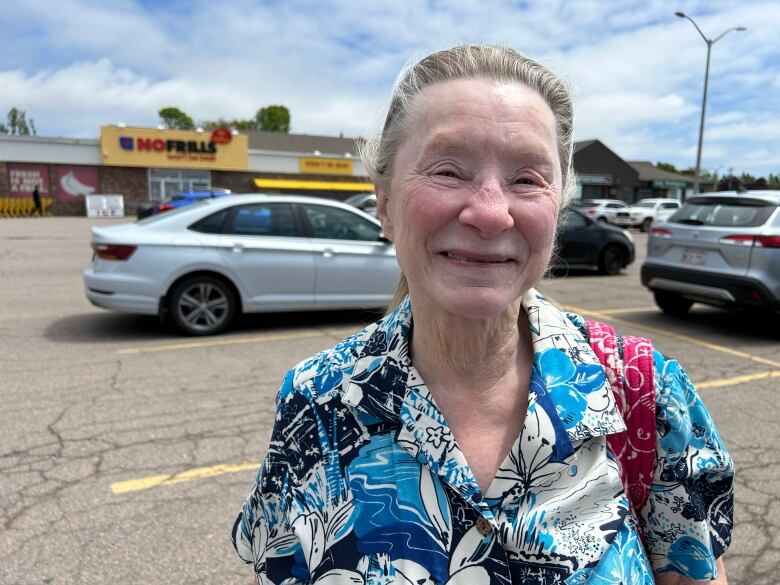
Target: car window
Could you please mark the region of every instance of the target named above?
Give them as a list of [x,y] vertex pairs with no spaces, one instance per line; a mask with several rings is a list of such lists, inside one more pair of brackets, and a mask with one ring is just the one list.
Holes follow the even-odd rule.
[[654,208],[657,202],[649,201],[644,200],[646,201],[640,201],[635,204],[634,203],[634,207],[649,208]]
[[370,241],[377,241],[381,230],[379,226],[351,212],[338,208],[321,205],[304,205],[305,214],[312,227],[314,238]]
[[564,226],[567,228],[575,228],[584,227],[587,225],[587,221],[581,214],[568,211],[564,218]]
[[670,218],[670,222],[694,225],[700,225],[720,227],[756,227],[764,224],[776,208],[773,204],[758,200],[746,201],[713,200],[708,202],[688,202]]
[[222,227],[230,209],[229,208],[218,211],[199,220],[190,226],[189,229],[202,233],[210,233],[214,234],[222,232]]
[[679,204],[675,202],[670,202],[666,203],[663,203],[662,206],[663,209],[675,209],[679,207]]
[[575,200],[574,205],[576,207],[588,207],[596,205],[596,201],[591,199],[584,199],[580,200]]
[[242,205],[237,209],[231,225],[227,231],[232,234],[243,235],[289,237],[297,237],[298,235],[295,225],[292,206],[284,203],[275,203],[271,204],[261,203],[257,204]]
[[626,206],[624,204],[616,203],[609,203],[611,204],[607,204],[607,208],[622,208]]

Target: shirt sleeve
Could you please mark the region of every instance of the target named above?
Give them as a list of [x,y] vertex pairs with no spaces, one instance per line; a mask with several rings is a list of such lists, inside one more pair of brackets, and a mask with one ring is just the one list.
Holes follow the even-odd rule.
[[734,466],[709,413],[683,370],[675,360],[666,360],[660,353],[655,352],[655,381],[658,437],[654,475],[648,500],[639,513],[639,521],[643,531],[652,568],[656,573],[675,572],[695,580],[710,580],[716,577],[715,560],[723,554],[730,544],[733,521],[733,482]]
[[253,566],[259,585],[306,583],[305,579],[295,578],[300,569],[296,566],[296,553],[300,553],[300,543],[290,527],[286,514],[292,477],[291,468],[294,463],[292,450],[286,446],[284,423],[286,416],[285,396],[291,392],[291,374],[284,380],[277,399],[276,420],[267,454],[258,472],[254,486],[235,522],[232,534],[233,544],[240,558]]

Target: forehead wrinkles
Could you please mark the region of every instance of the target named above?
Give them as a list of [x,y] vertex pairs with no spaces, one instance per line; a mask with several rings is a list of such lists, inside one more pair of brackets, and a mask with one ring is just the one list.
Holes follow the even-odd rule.
[[[425,140],[424,150],[435,149],[448,152],[474,144],[463,140],[459,135],[458,128],[460,121],[467,125],[467,120],[482,119],[485,127],[485,139],[494,136],[488,129],[489,125],[517,124],[516,132],[525,138],[524,142],[532,136],[537,146],[546,145],[548,138],[553,146],[553,155],[558,163],[557,125],[553,112],[541,96],[533,89],[523,84],[498,82],[485,79],[461,79],[437,83],[425,89],[415,97],[404,125],[401,143],[414,135]],[[473,134],[474,127],[468,129]],[[461,84],[460,88],[452,87]]]

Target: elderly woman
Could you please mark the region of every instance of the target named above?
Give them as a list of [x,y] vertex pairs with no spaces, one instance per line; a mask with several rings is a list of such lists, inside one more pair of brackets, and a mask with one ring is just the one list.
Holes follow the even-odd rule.
[[632,513],[615,456],[608,449],[606,436],[626,430],[605,373],[584,337],[579,317],[564,314],[533,288],[543,276],[553,251],[558,213],[572,191],[572,105],[565,85],[549,70],[505,47],[460,46],[428,56],[404,73],[396,85],[381,138],[367,145],[364,161],[376,184],[379,216],[386,236],[394,242],[403,275],[392,309],[384,319],[292,369],[279,391],[275,429],[255,486],[234,527],[233,540],[240,557],[252,564],[259,583],[537,584],[726,582],[720,559],[730,540],[733,466],[707,412],[678,363],[655,354],[658,441],[649,499]]

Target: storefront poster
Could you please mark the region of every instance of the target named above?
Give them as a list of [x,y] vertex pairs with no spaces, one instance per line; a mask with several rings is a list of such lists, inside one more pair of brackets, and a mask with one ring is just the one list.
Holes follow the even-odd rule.
[[83,198],[85,196],[91,195],[100,191],[99,174],[98,168],[93,166],[67,165],[57,165],[56,172],[57,198],[60,200],[71,200]]
[[16,163],[7,163],[8,179],[8,192],[11,197],[31,197],[35,187],[38,186],[41,197],[50,197],[50,190],[48,165],[42,164]]
[[348,175],[353,175],[353,161],[348,159],[341,159],[314,157],[299,157],[299,169],[301,173],[306,174]]

